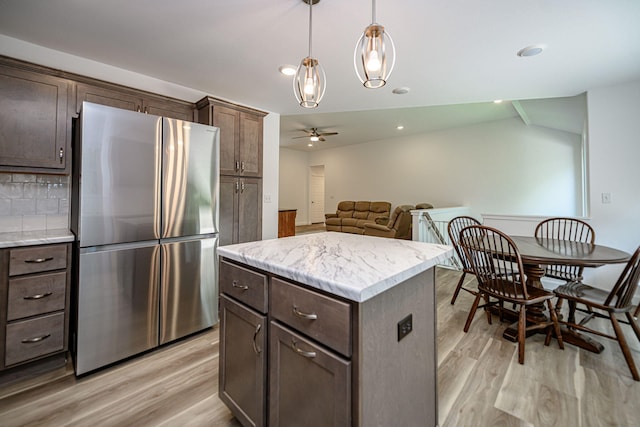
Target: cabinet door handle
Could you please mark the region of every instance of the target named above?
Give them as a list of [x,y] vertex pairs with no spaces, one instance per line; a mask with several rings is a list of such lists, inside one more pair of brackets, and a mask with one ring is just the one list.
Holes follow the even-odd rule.
[[240,289],[243,291],[247,291],[249,289],[247,285],[240,285],[235,279],[232,283],[232,287]]
[[48,334],[38,337],[22,339],[21,342],[27,344],[31,344],[39,342],[50,337],[51,335],[49,334]]
[[258,324],[255,330],[253,338],[253,349],[256,354],[260,354],[262,350],[257,346],[257,336],[259,332],[261,329],[261,324]]
[[313,313],[305,313],[300,311],[297,306],[293,305],[293,313],[297,316],[304,319],[311,320],[316,320],[317,318],[317,314]]
[[45,257],[47,258],[43,258],[29,259],[23,261],[26,263],[42,263],[47,262],[53,260],[53,257]]
[[306,351],[302,350],[297,347],[297,343],[295,339],[292,339],[291,342],[292,349],[297,353],[302,356],[308,358],[315,358],[316,356],[316,352],[312,351]]
[[246,162],[242,161],[240,163],[240,171],[243,172],[245,171],[245,163]]
[[61,165],[63,162],[64,154],[64,150],[65,149],[61,148],[59,150],[59,159]]
[[235,192],[238,193],[239,191],[239,183],[237,180],[235,183]]
[[26,300],[36,300],[44,298],[49,296],[52,295],[52,292],[47,292],[43,294],[38,294],[30,296],[24,296],[23,299]]
[[240,190],[240,192],[243,193],[245,189],[245,184],[243,180],[241,183]]
[[235,170],[238,171],[240,170],[240,163],[241,162],[237,161],[235,163]]

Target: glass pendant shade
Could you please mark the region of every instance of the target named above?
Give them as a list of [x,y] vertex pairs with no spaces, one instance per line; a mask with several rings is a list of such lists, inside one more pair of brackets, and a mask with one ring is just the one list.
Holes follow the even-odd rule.
[[318,106],[324,94],[326,87],[326,77],[324,71],[316,58],[307,57],[303,59],[298,67],[293,83],[294,92],[297,100],[302,107],[307,108],[314,108]]
[[321,0],[301,0],[309,5],[309,55],[303,59],[297,69],[293,82],[293,87],[294,93],[299,104],[305,108],[314,108],[318,106],[324,94],[326,87],[326,77],[324,72],[317,59],[313,58],[312,53],[312,6]]
[[392,38],[385,30],[384,26],[376,23],[375,10],[375,0],[372,0],[372,24],[368,26],[356,44],[354,55],[354,66],[358,77],[365,87],[370,88],[379,88],[385,85],[392,71],[395,64],[395,47]]

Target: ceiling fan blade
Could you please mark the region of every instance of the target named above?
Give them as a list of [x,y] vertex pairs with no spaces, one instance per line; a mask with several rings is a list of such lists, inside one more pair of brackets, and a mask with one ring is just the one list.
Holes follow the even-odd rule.
[[313,135],[304,135],[306,136],[291,137],[291,139],[307,138],[308,138]]
[[[321,136],[320,136],[319,137],[319,141],[323,142],[327,140],[323,137]],[[322,135],[321,133],[320,135]]]
[[325,133],[318,133],[319,136],[327,136],[336,135],[339,133],[337,132],[327,132]]

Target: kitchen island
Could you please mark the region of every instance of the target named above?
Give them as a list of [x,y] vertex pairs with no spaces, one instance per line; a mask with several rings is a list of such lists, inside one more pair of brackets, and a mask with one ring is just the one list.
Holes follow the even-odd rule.
[[220,247],[221,330],[220,335],[220,397],[243,425],[367,426],[408,425],[433,426],[438,424],[436,387],[437,383],[435,281],[434,266],[452,255],[452,247],[417,242],[340,233],[327,232]]

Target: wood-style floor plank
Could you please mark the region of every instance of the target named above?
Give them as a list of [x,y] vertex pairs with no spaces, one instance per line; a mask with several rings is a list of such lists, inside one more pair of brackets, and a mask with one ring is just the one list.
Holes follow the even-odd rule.
[[[527,338],[525,365],[517,364],[517,344],[504,340],[501,335],[507,325],[494,318],[490,326],[483,312],[477,313],[468,333],[461,332],[473,297],[463,291],[453,307],[449,302],[460,272],[438,268],[436,284],[438,323],[437,328],[439,415],[441,427],[521,426],[525,427],[558,425],[576,427],[607,426],[636,426],[640,417],[640,383],[633,381],[616,342],[596,337],[605,347],[603,354],[593,354],[565,344],[565,351],[559,350],[555,340],[545,348],[542,334]],[[0,385],[0,427],[34,426],[121,426],[125,425],[170,427],[203,426],[236,427],[240,425],[218,398],[218,367],[219,337],[217,327],[78,379],[69,367],[43,375],[38,378],[7,386]],[[624,329],[636,361],[640,365],[640,344],[626,324]],[[591,324],[606,331],[611,326],[598,319]],[[473,276],[466,279],[468,287],[473,285]]]

